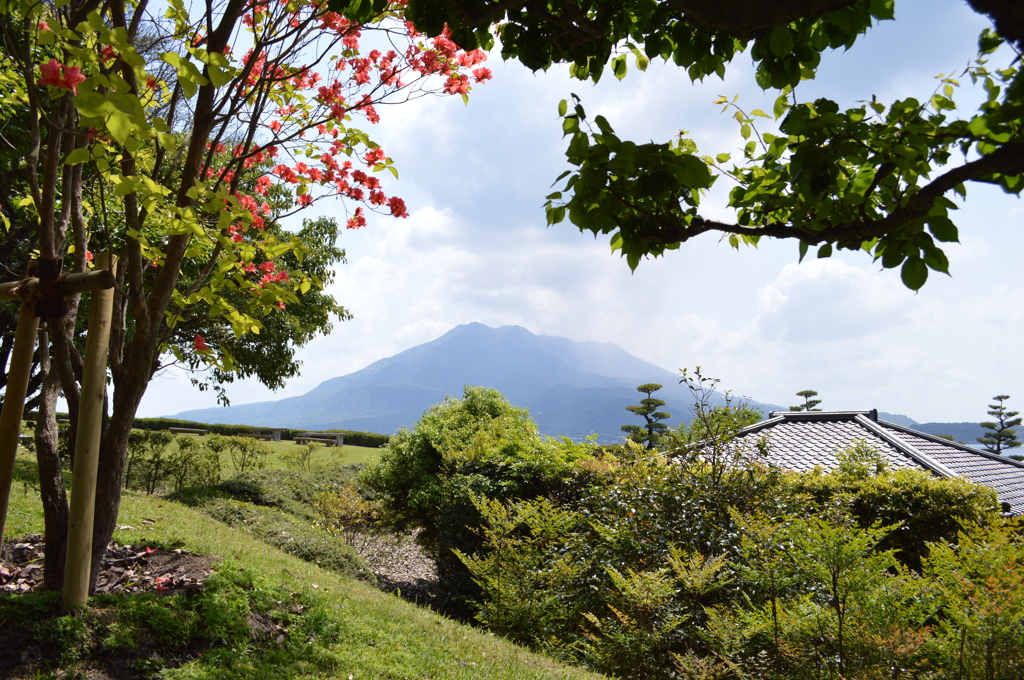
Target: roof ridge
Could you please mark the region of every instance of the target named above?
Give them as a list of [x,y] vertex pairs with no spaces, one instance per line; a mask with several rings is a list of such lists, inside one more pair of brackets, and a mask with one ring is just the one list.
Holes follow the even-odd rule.
[[853,420],[857,415],[862,415],[871,419],[877,421],[877,409],[871,409],[869,410],[805,411],[773,411],[769,412],[769,419],[778,418],[785,420],[831,420],[838,419]]
[[772,415],[768,419],[746,426],[735,433],[734,438],[736,438],[757,432],[761,430],[782,422],[786,419],[780,415]]
[[871,432],[899,450],[924,467],[944,477],[961,477],[948,468],[908,443],[890,433],[879,423],[863,416],[858,415],[855,420]]
[[910,434],[966,452],[1003,463],[1009,464],[1017,467],[1024,468],[1024,462],[1002,456],[958,442],[949,440],[910,428],[885,421],[879,421],[879,424]]

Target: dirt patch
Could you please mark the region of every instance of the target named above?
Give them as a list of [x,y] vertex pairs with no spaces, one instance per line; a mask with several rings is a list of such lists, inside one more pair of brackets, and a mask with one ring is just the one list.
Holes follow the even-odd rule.
[[[168,551],[154,549],[144,545],[126,546],[111,543],[102,561],[102,568],[97,579],[96,593],[129,593],[149,591],[168,591],[182,589],[199,588],[212,571],[218,558],[177,549]],[[30,535],[17,542],[5,544],[0,555],[0,593],[23,593],[42,589],[45,561],[42,536]]]

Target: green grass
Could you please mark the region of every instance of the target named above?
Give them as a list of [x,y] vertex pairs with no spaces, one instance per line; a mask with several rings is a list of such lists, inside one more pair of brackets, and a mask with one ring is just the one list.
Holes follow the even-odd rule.
[[[123,495],[119,524],[136,528],[117,531],[113,539],[123,544],[147,543],[154,546],[175,547],[224,558],[222,571],[228,581],[243,581],[239,591],[228,587],[210,607],[239,608],[239,592],[245,593],[247,607],[254,610],[270,605],[260,593],[274,594],[270,602],[285,602],[282,596],[308,603],[311,620],[289,623],[289,630],[306,630],[284,649],[223,634],[223,639],[195,638],[203,643],[200,655],[180,668],[164,669],[161,678],[303,678],[324,677],[393,680],[419,678],[486,679],[596,678],[601,676],[560,664],[475,629],[444,618],[347,577],[335,574],[272,548],[246,532],[231,528],[196,509],[159,497],[128,492]],[[159,597],[144,606],[126,605],[127,598],[91,598],[91,615],[99,622],[95,631],[112,639],[114,646],[131,637],[130,626],[164,617],[169,621],[191,621],[198,603]],[[59,650],[69,670],[82,663],[81,653],[73,653],[83,634],[79,625],[55,614],[53,600],[37,594],[4,598],[4,621],[18,620],[9,603],[22,612],[24,620],[46,620],[63,646]],[[7,525],[8,536],[42,532],[41,505],[36,492],[15,487]],[[159,671],[174,656],[163,654],[164,661],[140,659],[140,670]],[[29,475],[33,464],[26,456],[18,456],[20,473]],[[126,616],[118,637],[109,627]],[[141,613],[124,613],[133,607]]]

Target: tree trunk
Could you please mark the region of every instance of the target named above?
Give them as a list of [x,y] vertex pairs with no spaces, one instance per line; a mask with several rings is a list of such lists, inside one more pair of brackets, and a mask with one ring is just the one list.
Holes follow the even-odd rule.
[[127,364],[124,379],[115,384],[112,413],[103,434],[98,471],[92,553],[90,592],[94,591],[103,556],[116,528],[124,477],[128,439],[137,409],[152,376],[156,358],[154,348],[143,359],[136,350],[132,352],[132,361]]
[[60,390],[60,380],[55,371],[51,370],[47,333],[43,330],[40,334],[40,371],[44,377],[40,392],[39,405],[35,434],[40,491],[44,517],[44,537],[45,563],[44,578],[45,588],[49,590],[60,590],[63,585],[68,524],[68,506],[58,449],[55,407]]

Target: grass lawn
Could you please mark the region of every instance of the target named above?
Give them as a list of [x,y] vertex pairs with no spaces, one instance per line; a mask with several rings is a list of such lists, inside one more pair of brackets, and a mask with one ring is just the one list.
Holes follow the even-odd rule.
[[[227,574],[257,574],[248,590],[284,593],[307,602],[317,630],[328,630],[319,638],[309,635],[307,653],[300,642],[261,650],[248,641],[237,650],[218,649],[217,642],[197,659],[175,668],[151,668],[137,677],[185,678],[264,677],[268,678],[321,677],[364,679],[445,678],[598,678],[589,672],[565,666],[473,628],[442,617],[359,582],[321,569],[273,548],[198,511],[160,497],[125,492],[118,524],[138,528],[117,531],[113,539],[122,544],[147,543],[156,547],[182,549],[224,558],[220,568]],[[9,537],[42,532],[41,504],[33,485],[34,460],[23,453],[17,460],[18,475],[13,491],[6,532]],[[34,594],[0,597],[7,621],[20,620],[11,610],[22,600],[26,611],[54,606],[55,599]],[[123,600],[134,596],[105,596],[89,600],[95,621],[109,621],[112,615],[104,608],[130,608]],[[172,607],[171,616],[180,616],[172,597],[162,597],[146,606]],[[64,671],[76,672],[73,659]],[[116,630],[105,623],[104,631]]]

